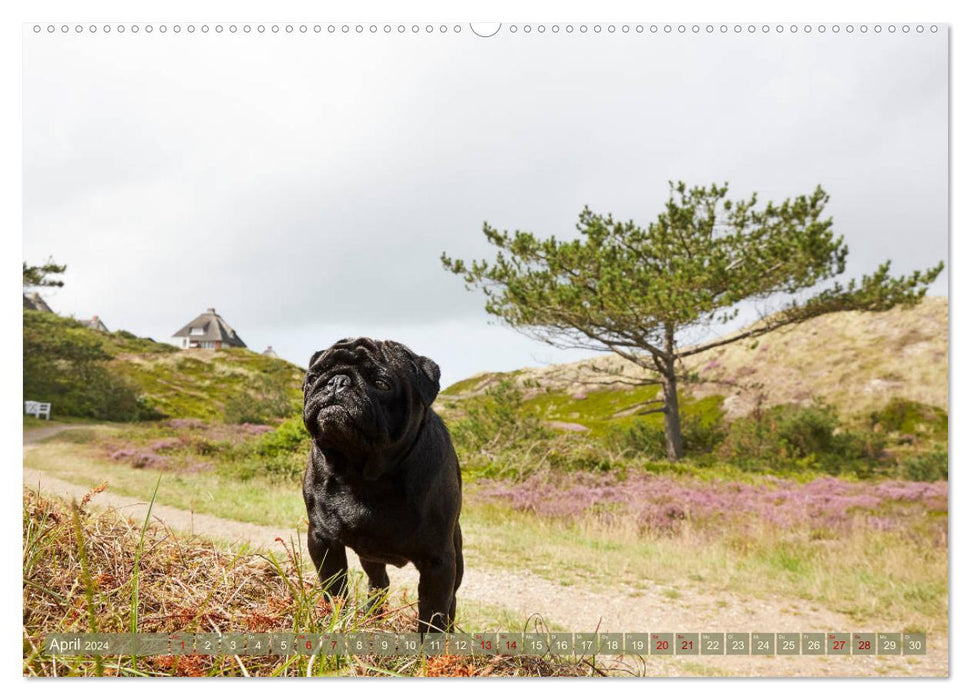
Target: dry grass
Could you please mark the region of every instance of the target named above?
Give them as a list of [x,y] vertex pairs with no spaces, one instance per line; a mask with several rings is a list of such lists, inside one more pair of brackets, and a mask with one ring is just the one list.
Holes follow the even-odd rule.
[[[760,393],[764,394],[767,405],[786,403],[809,403],[816,397],[836,406],[842,416],[847,417],[881,408],[892,398],[900,398],[948,409],[948,300],[943,298],[928,298],[912,309],[898,308],[879,313],[847,312],[822,317],[793,328],[764,336],[759,343],[740,343],[701,354],[693,363],[703,377],[719,382],[746,383],[745,371],[751,371],[748,384],[759,383],[758,388],[736,388],[726,401],[725,407],[730,415],[743,415],[751,411]],[[712,383],[695,388],[695,395],[725,394],[725,385]]]
[[402,599],[370,604],[356,591],[346,600],[326,597],[300,560],[299,548],[289,547],[289,556],[280,562],[273,555],[230,551],[196,538],[184,538],[154,524],[132,522],[113,511],[97,514],[86,512],[87,498],[78,508],[25,491],[23,521],[23,674],[29,676],[294,676],[317,675],[389,676],[579,676],[604,674],[603,667],[588,660],[529,657],[341,657],[171,656],[50,659],[41,653],[44,637],[51,632],[153,632],[172,633],[307,632],[412,632],[417,626],[415,602]]

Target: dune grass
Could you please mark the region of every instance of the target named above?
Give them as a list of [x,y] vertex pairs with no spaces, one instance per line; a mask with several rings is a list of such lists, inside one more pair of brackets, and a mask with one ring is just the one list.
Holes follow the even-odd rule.
[[[87,499],[73,507],[57,499],[45,499],[28,490],[24,495],[23,536],[24,572],[24,676],[291,676],[324,675],[380,676],[451,675],[585,675],[605,673],[604,668],[592,659],[529,657],[300,656],[225,656],[51,657],[42,653],[44,635],[54,632],[123,632],[186,633],[291,632],[300,633],[413,632],[417,624],[416,601],[397,597],[370,601],[357,578],[350,596],[335,599],[323,593],[311,568],[296,549],[284,556],[227,550],[200,539],[178,536],[148,522],[134,524],[112,511],[94,515],[85,509]],[[480,607],[466,609],[458,624],[474,630],[522,628],[531,621],[518,620],[502,609]]]

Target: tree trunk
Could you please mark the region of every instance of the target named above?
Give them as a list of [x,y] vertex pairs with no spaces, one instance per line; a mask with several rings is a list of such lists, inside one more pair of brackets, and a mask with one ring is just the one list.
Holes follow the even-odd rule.
[[675,370],[674,335],[673,327],[668,327],[666,331],[665,346],[665,357],[654,356],[654,360],[661,377],[664,402],[666,452],[669,460],[678,461],[684,457],[684,443],[681,428],[680,413],[677,392],[677,383]]
[[676,380],[672,361],[670,369],[662,372],[662,386],[664,399],[665,431],[666,450],[668,459],[678,462],[684,455],[684,448],[680,417]]

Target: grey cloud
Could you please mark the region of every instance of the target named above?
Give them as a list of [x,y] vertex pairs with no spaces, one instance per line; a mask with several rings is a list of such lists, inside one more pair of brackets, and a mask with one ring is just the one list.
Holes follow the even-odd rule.
[[[583,204],[647,224],[667,197],[666,180],[729,181],[735,194],[777,199],[809,191],[819,182],[832,194],[831,214],[850,246],[851,274],[864,273],[889,256],[899,273],[947,259],[947,47],[945,36],[785,36],[781,37],[503,36],[487,40],[463,37],[125,37],[33,37],[25,39],[24,98],[25,143],[24,256],[34,260],[52,254],[69,265],[68,285],[54,297],[65,312],[101,317],[140,333],[162,338],[207,306],[216,306],[251,344],[270,343],[298,363],[310,355],[314,330],[326,337],[335,328],[424,330],[464,367],[527,364],[551,351],[485,325],[481,299],[440,268],[441,251],[461,257],[487,256],[481,223],[569,237]],[[932,291],[945,294],[943,277]]]

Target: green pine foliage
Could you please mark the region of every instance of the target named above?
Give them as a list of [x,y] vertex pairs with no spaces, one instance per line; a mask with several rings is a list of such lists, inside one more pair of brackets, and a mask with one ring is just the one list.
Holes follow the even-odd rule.
[[59,265],[52,258],[48,258],[45,262],[39,265],[29,265],[25,260],[23,263],[23,288],[25,289],[36,287],[62,287],[65,282],[56,278],[66,272],[66,265]]

